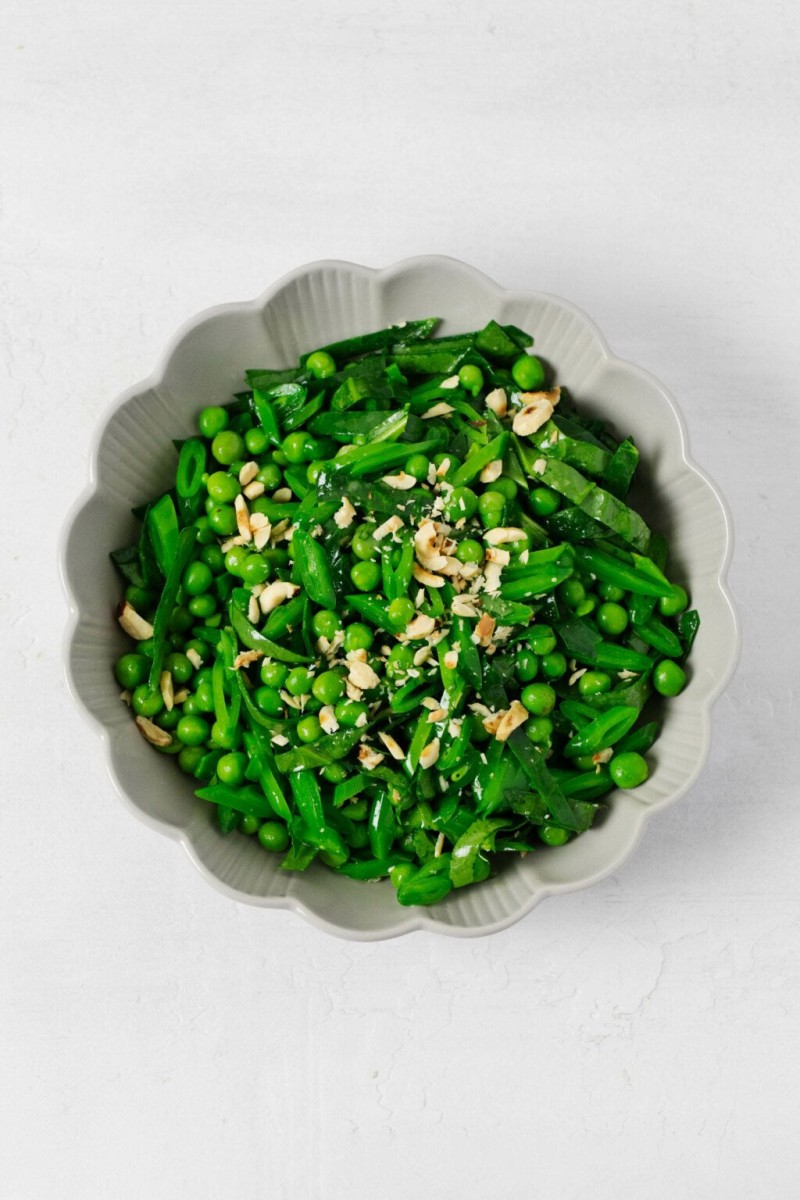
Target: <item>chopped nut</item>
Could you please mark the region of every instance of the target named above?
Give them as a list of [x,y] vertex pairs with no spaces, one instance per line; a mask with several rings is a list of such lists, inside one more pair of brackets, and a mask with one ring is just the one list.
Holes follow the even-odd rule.
[[245,651],[239,653],[234,660],[233,665],[234,670],[240,669],[265,656],[262,650],[253,649]]
[[380,686],[380,678],[369,664],[365,662],[355,660],[349,662],[349,669],[348,678],[351,684],[362,690],[370,690]]
[[119,699],[129,707],[131,707],[132,699],[131,693],[128,689],[124,689],[119,695]]
[[254,532],[253,543],[256,550],[260,550],[264,549],[271,539],[272,530],[271,526],[267,521],[266,525],[256,528]]
[[501,417],[505,416],[507,409],[507,396],[505,390],[501,388],[496,388],[485,397],[485,404],[496,416]]
[[419,765],[426,770],[432,768],[439,758],[440,746],[439,738],[434,738],[426,745],[421,754],[419,760]]
[[256,512],[250,515],[249,523],[252,532],[254,532],[262,528],[271,526],[268,518],[265,514]]
[[428,469],[426,480],[429,485],[432,486],[436,483],[437,475],[437,469],[435,463],[430,463]]
[[460,575],[462,579],[467,580],[473,579],[481,573],[481,566],[477,563],[465,563],[461,565]]
[[345,680],[345,685],[346,695],[348,699],[358,702],[360,702],[363,694],[361,689],[354,685],[349,678]]
[[497,527],[485,532],[484,539],[490,546],[497,546],[505,543],[518,541],[525,538],[525,532],[521,528],[515,527]]
[[444,720],[447,715],[447,710],[440,707],[430,711],[427,719],[429,723],[435,723]]
[[480,645],[487,646],[490,644],[496,625],[495,619],[487,613],[483,613],[478,621],[473,634],[473,640],[477,639]]
[[266,615],[285,601],[294,597],[300,590],[299,586],[286,581],[276,580],[269,584],[257,599],[262,613]]
[[298,697],[294,696],[285,689],[281,689],[279,693],[285,704],[296,710],[303,711],[305,704],[305,697]]
[[469,618],[479,616],[479,611],[472,599],[462,596],[455,596],[451,604],[451,612],[456,616]]
[[639,673],[627,669],[623,669],[617,672],[618,677],[622,680],[628,680],[636,678]]
[[191,647],[186,650],[186,656],[196,670],[202,666],[203,660],[200,654],[194,647]]
[[249,523],[249,511],[244,497],[240,494],[235,497],[234,505],[239,536],[243,538],[245,543],[252,540],[252,533]]
[[415,477],[403,471],[395,475],[389,475],[382,477],[382,482],[396,490],[409,490],[415,486],[417,481]]
[[348,528],[352,523],[356,515],[356,509],[346,495],[342,500],[340,508],[334,514],[333,519],[338,528],[343,529]]
[[415,580],[419,583],[426,586],[436,588],[440,588],[444,586],[446,581],[442,576],[428,571],[415,562],[412,567],[412,573]]
[[443,832],[440,832],[435,843],[433,857],[436,858],[441,857],[445,843],[445,836]]
[[326,734],[334,734],[339,728],[339,723],[335,716],[334,706],[330,705],[326,705],[321,708],[318,715],[319,722],[323,730]]
[[436,469],[436,477],[442,480],[450,468],[451,462],[450,458],[445,458]]
[[118,621],[123,630],[133,639],[141,641],[152,637],[154,631],[153,626],[142,617],[128,601],[122,601],[118,608]]
[[510,555],[509,551],[501,549],[497,547],[489,546],[486,552],[486,561],[496,564],[503,567],[509,564],[510,560]]
[[346,657],[347,662],[367,662],[367,650],[364,648],[360,648],[347,652]]
[[439,384],[439,388],[446,390],[456,389],[459,385],[460,381],[457,373],[445,379]]
[[265,485],[261,482],[254,480],[243,489],[243,493],[246,498],[251,500],[259,497],[265,493]]
[[271,743],[278,746],[285,746],[289,744],[289,739],[285,735],[278,733],[272,735],[271,739]]
[[404,632],[407,637],[413,639],[427,637],[433,633],[435,628],[435,621],[432,617],[418,612],[407,626]]
[[485,705],[479,702],[475,702],[468,705],[470,711],[483,718],[487,718],[491,716],[491,710]]
[[597,765],[607,763],[613,757],[614,751],[613,747],[608,747],[597,752],[592,755],[592,761]]
[[160,677],[159,686],[164,705],[168,712],[172,711],[174,704],[174,691],[172,675],[169,671],[162,671]]
[[459,652],[457,648],[449,650],[445,655],[443,659],[445,667],[451,670],[455,670],[458,664]]
[[372,535],[375,541],[381,541],[385,537],[396,532],[403,527],[404,522],[401,517],[395,514],[389,518],[376,528]]
[[515,414],[512,424],[513,431],[519,436],[525,436],[534,432],[547,422],[553,414],[554,408],[560,398],[560,389],[556,388],[549,392],[521,393],[520,397],[524,402],[524,407]]
[[569,676],[568,685],[571,686],[575,683],[586,673],[587,669],[586,666],[576,670]]
[[161,748],[169,746],[173,743],[170,733],[156,725],[153,721],[146,717],[139,715],[136,718],[136,724],[140,732],[150,744]]
[[257,595],[251,595],[248,602],[248,611],[247,616],[251,624],[256,624],[259,619],[260,612]]
[[368,718],[367,713],[362,711],[356,720],[355,725],[358,728],[362,728],[366,726],[368,722]]
[[439,706],[439,702],[430,696],[425,696],[421,702],[421,706],[429,710],[436,710]]
[[424,645],[414,652],[413,661],[414,666],[420,666],[430,659],[432,651],[429,645]]
[[429,419],[446,416],[455,411],[453,407],[445,402],[439,402],[423,413],[421,415],[422,419]]
[[503,713],[494,735],[497,740],[502,741],[507,740],[511,733],[528,719],[529,715],[528,711],[519,701],[515,699],[508,710]]
[[363,767],[367,770],[371,770],[378,766],[384,759],[385,756],[374,749],[364,744],[360,744],[358,751],[358,758]]
[[379,732],[379,737],[393,758],[398,761],[403,761],[406,755],[396,740],[390,735],[383,732]]
[[238,477],[240,485],[244,488],[253,481],[258,474],[260,469],[259,464],[255,461],[250,460],[243,465],[239,473]]
[[174,695],[174,704],[176,705],[183,704],[188,699],[190,692],[188,688],[180,688]]
[[480,473],[480,481],[484,483],[490,483],[496,481],[502,473],[503,464],[501,459],[490,461]]
[[547,462],[545,458],[540,457],[535,460],[533,464],[533,471],[537,474],[543,474],[545,471],[547,466]]
[[272,494],[272,500],[277,503],[290,503],[294,495],[289,487],[280,487]]

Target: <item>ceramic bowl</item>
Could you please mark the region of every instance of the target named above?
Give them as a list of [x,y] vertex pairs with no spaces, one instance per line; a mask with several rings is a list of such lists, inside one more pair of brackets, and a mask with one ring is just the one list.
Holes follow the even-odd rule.
[[[458,935],[485,934],[511,925],[546,896],[589,886],[619,867],[633,849],[651,815],[680,799],[697,780],[709,748],[711,706],[732,674],[740,645],[735,615],[724,576],[731,549],[731,527],[725,504],[710,480],[689,457],[684,422],[672,397],[650,374],[614,356],[594,323],[571,303],[548,294],[504,290],[476,270],[448,258],[424,256],[378,270],[343,262],[319,262],[295,270],[253,301],[222,305],[199,314],[176,334],[151,378],[129,389],[111,405],[94,437],[90,485],[70,514],[63,537],[61,567],[72,613],[65,656],[70,689],[97,728],[114,785],[127,806],[152,828],[179,841],[207,880],[232,898],[269,908],[289,908],[331,933],[354,939],[378,939],[422,929]],[[244,367],[289,365],[311,347],[413,317],[441,315],[444,333],[479,327],[491,317],[533,332],[537,354],[554,366],[557,380],[585,412],[604,416],[621,436],[632,434],[641,452],[644,477],[635,501],[652,524],[670,538],[670,574],[687,586],[703,623],[691,655],[690,682],[680,696],[664,705],[663,730],[651,754],[651,778],[636,790],[614,792],[604,821],[567,845],[515,860],[494,879],[454,892],[440,905],[426,910],[399,907],[390,883],[358,884],[315,865],[302,874],[280,872],[277,857],[264,852],[252,838],[221,835],[210,817],[210,807],[193,796],[191,782],[142,741],[121,699],[110,666],[126,645],[113,615],[121,587],[107,554],[135,538],[131,508],[167,487],[174,476],[173,439],[189,435],[199,407],[224,402],[241,386]]]

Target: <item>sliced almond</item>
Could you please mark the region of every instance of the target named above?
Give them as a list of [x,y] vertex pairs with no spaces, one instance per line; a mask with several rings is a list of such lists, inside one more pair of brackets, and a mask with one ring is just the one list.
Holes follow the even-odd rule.
[[345,680],[345,689],[347,698],[353,701],[360,702],[363,694],[361,689],[354,685],[349,678]]
[[483,718],[482,723],[485,730],[494,736],[505,714],[504,710],[496,713],[491,713],[487,716]]
[[439,389],[450,390],[455,389],[459,387],[460,382],[458,374],[455,374],[442,381],[439,385]]
[[435,629],[435,621],[432,617],[418,612],[407,626],[404,632],[407,637],[411,639],[425,638],[432,634]]
[[203,665],[203,659],[199,653],[195,648],[191,647],[186,650],[186,656],[197,671]]
[[445,653],[443,660],[445,667],[451,670],[455,670],[458,664],[459,650],[457,649],[452,649]]
[[271,743],[278,746],[285,746],[289,744],[289,739],[285,735],[278,733],[271,735]]
[[253,544],[255,549],[260,551],[266,547],[270,541],[272,530],[271,526],[268,522],[266,525],[256,529],[253,536]]
[[525,531],[518,527],[502,527],[502,526],[484,532],[484,540],[491,546],[496,546],[511,542],[515,542],[525,538]]
[[491,641],[496,625],[495,619],[487,613],[483,613],[480,617],[475,628],[473,635],[473,640],[476,639],[482,646],[488,646]]
[[367,770],[372,770],[376,767],[383,761],[385,756],[366,744],[360,744],[358,751],[358,758],[362,766]]
[[446,556],[441,553],[439,548],[440,542],[440,534],[435,523],[431,520],[426,520],[420,525],[414,536],[415,550],[418,561],[425,569],[435,572],[440,571],[446,564]]
[[389,518],[376,528],[372,535],[375,541],[382,541],[388,535],[393,534],[403,527],[404,522],[400,516],[395,514]]
[[239,473],[238,477],[240,485],[244,488],[253,481],[258,474],[260,469],[259,464],[255,461],[251,460],[243,465]]
[[436,477],[442,480],[450,468],[451,462],[450,458],[445,458],[435,469]]
[[524,406],[515,414],[512,424],[513,431],[519,436],[529,435],[543,426],[553,414],[554,408],[560,398],[560,389],[556,388],[548,392],[531,392],[519,394]]
[[362,711],[359,715],[354,725],[358,728],[362,728],[366,726],[368,722],[367,712]]
[[249,511],[244,497],[240,494],[235,497],[234,505],[239,536],[243,538],[246,543],[252,540],[252,533],[249,523]]
[[500,564],[488,561],[484,569],[483,580],[483,587],[486,593],[490,595],[496,594],[500,588],[502,568]]
[[510,561],[510,552],[497,547],[489,546],[486,552],[486,560],[502,567],[507,566]]
[[439,402],[421,414],[422,419],[429,419],[446,416],[455,411],[453,407],[445,402]]
[[227,553],[228,550],[235,546],[245,545],[248,540],[238,535],[226,539],[222,542],[220,547],[223,553]]
[[446,581],[441,575],[435,574],[427,570],[415,562],[412,567],[412,573],[415,580],[422,585],[435,588],[439,588],[444,587]]
[[177,705],[183,704],[188,698],[191,693],[190,693],[189,689],[184,687],[175,692],[174,697],[174,704]]
[[305,704],[305,698],[294,696],[285,689],[281,689],[279,693],[281,698],[288,707],[296,710],[303,711]]
[[515,729],[525,723],[530,715],[525,707],[517,700],[513,700],[509,709],[502,714],[502,718],[495,731],[495,738],[499,741],[505,741]]
[[485,404],[496,416],[501,417],[505,416],[508,407],[507,396],[505,390],[501,388],[496,388],[485,397]]
[[465,580],[470,580],[476,578],[481,572],[481,566],[477,563],[466,563],[461,564],[460,577]]
[[131,693],[128,689],[124,689],[119,695],[119,699],[129,707],[131,707],[132,699]]
[[444,720],[447,715],[447,710],[440,707],[430,711],[428,718],[428,723],[435,723]]
[[264,494],[265,490],[265,486],[262,482],[254,480],[243,489],[243,493],[246,498],[250,500],[256,499]]
[[479,616],[479,610],[473,600],[464,596],[455,596],[451,604],[451,610],[453,615],[461,617],[471,618]]
[[533,472],[539,475],[544,473],[547,466],[547,462],[545,458],[540,457],[535,460],[533,464]]
[[586,667],[582,667],[582,668],[575,670],[570,676],[568,680],[568,685],[571,686],[575,683],[586,673],[587,669]]
[[356,660],[349,662],[349,667],[348,678],[351,684],[362,690],[370,690],[380,686],[380,678],[368,663]]
[[162,671],[160,677],[159,686],[164,705],[167,711],[172,711],[174,704],[174,689],[172,676],[169,671]]
[[502,460],[498,459],[490,462],[483,468],[480,474],[480,481],[484,483],[491,483],[495,481],[501,476],[503,467]]
[[275,580],[267,586],[258,598],[259,605],[261,612],[265,615],[272,611],[281,604],[295,596],[300,590],[299,586],[287,581]]
[[259,619],[260,611],[257,595],[251,595],[248,602],[248,611],[247,616],[251,624],[256,624]]
[[237,670],[247,666],[265,656],[262,650],[251,649],[239,653],[234,660],[232,669]]
[[169,732],[156,725],[153,721],[146,717],[139,715],[136,718],[136,724],[140,732],[150,744],[163,748],[172,745],[172,738]]
[[439,757],[440,749],[440,743],[438,738],[434,738],[426,745],[421,754],[419,760],[419,765],[426,770],[434,766]]
[[445,836],[443,832],[440,832],[437,838],[434,848],[433,857],[436,858],[441,857],[444,849],[445,841]]
[[402,471],[395,475],[389,475],[382,477],[382,482],[388,486],[396,490],[409,490],[417,485],[416,477]]
[[262,513],[257,512],[255,513],[251,513],[249,520],[250,527],[253,532],[270,525],[269,517]]
[[343,529],[348,528],[352,523],[356,515],[356,509],[346,495],[342,500],[340,507],[334,514],[333,518],[334,522],[338,528]]
[[379,732],[378,736],[393,758],[398,761],[403,761],[405,757],[404,752],[394,737],[387,733]]
[[132,638],[139,641],[148,639],[153,636],[153,626],[138,613],[129,602],[123,600],[118,607],[117,613],[120,626]]
[[432,696],[425,696],[421,702],[421,706],[430,711],[437,709],[439,706],[439,701],[435,700]]
[[339,728],[339,723],[335,716],[334,706],[326,705],[321,708],[318,715],[319,722],[323,730],[326,734],[334,734]]
[[291,502],[293,498],[293,494],[290,488],[286,487],[280,487],[272,494],[272,500],[277,503],[287,503]]

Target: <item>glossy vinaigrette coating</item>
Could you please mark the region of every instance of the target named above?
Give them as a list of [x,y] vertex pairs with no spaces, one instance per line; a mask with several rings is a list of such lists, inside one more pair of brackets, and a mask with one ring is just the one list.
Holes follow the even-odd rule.
[[454,889],[485,880],[507,857],[560,845],[589,829],[608,792],[644,783],[659,724],[644,711],[651,694],[675,696],[686,684],[685,660],[700,623],[683,588],[667,579],[667,544],[626,501],[640,455],[632,442],[576,410],[531,349],[531,335],[491,320],[481,331],[435,339],[436,318],[405,323],[314,350],[291,369],[247,369],[247,391],[197,414],[197,435],[179,443],[174,487],[135,512],[142,522],[139,542],[110,556],[127,584],[118,619],[135,644],[115,663],[116,676],[143,736],[197,782],[222,831],[255,835],[285,870],[304,870],[314,859],[355,880],[392,879],[401,905],[433,905]]

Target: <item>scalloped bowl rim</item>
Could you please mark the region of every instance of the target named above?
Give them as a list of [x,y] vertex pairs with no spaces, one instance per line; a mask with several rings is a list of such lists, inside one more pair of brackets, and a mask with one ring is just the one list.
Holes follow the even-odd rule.
[[[686,423],[674,398],[659,380],[642,368],[614,355],[595,321],[571,302],[553,293],[504,288],[477,269],[446,255],[424,255],[398,261],[384,268],[372,268],[342,260],[321,260],[305,264],[284,275],[253,300],[228,302],[208,307],[184,322],[166,344],[151,375],[121,392],[97,421],[90,445],[88,483],[69,509],[60,531],[58,554],[60,575],[70,614],[64,633],[64,668],[67,687],[82,716],[98,734],[105,747],[106,768],[114,788],[126,807],[147,825],[180,842],[195,867],[212,886],[231,899],[261,907],[293,911],[323,931],[340,938],[362,941],[382,940],[421,930],[461,937],[487,935],[508,928],[549,896],[585,889],[607,877],[627,860],[641,839],[648,816],[676,802],[691,788],[703,769],[710,747],[710,710],[735,672],[741,649],[741,631],[726,577],[733,550],[733,526],[728,506],[717,486],[689,455]],[[493,294],[497,302],[544,300],[573,315],[592,336],[606,366],[616,366],[658,391],[678,430],[682,466],[700,479],[719,507],[724,531],[724,544],[715,583],[730,623],[728,657],[713,686],[706,687],[698,713],[702,721],[702,747],[693,768],[676,789],[659,801],[632,809],[630,835],[617,854],[597,869],[576,880],[542,882],[516,910],[496,920],[474,925],[447,924],[436,920],[427,909],[401,909],[392,927],[365,929],[331,921],[305,903],[299,895],[260,896],[242,892],[217,876],[199,856],[188,832],[167,823],[142,809],[121,783],[113,767],[109,726],[90,710],[74,674],[70,652],[81,624],[81,613],[70,578],[68,543],[75,524],[99,491],[99,452],[102,438],[116,415],[141,393],[157,390],[163,383],[173,358],[189,335],[202,325],[229,314],[265,311],[270,302],[296,280],[328,271],[345,271],[386,283],[410,271],[439,269],[459,270]]]

